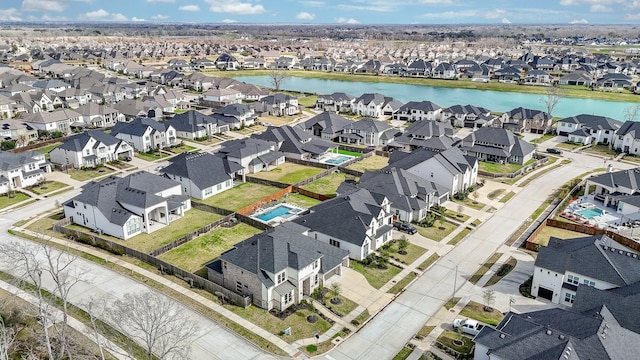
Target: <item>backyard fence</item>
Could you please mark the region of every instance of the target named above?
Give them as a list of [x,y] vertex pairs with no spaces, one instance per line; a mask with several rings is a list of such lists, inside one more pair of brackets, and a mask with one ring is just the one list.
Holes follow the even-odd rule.
[[238,306],[246,307],[250,305],[252,301],[251,297],[238,294],[223,287],[209,280],[180,268],[157,258],[149,254],[136,250],[115,242],[93,234],[89,234],[73,229],[65,227],[71,223],[72,218],[65,218],[53,224],[53,230],[60,233],[76,241],[101,248],[117,255],[126,255],[135,258],[152,265],[165,274],[173,275],[183,280],[193,287],[201,288],[208,291],[216,296],[226,298],[234,304]]

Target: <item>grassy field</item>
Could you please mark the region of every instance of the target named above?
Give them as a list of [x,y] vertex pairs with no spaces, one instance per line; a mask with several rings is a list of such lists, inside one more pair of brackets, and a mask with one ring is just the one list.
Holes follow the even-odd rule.
[[269,123],[274,126],[279,126],[288,124],[295,120],[295,118],[290,116],[285,116],[281,117],[275,116],[262,116],[258,118],[260,123]]
[[[546,87],[538,86],[527,86],[495,82],[484,83],[471,81],[470,79],[450,80],[415,78],[388,76],[381,76],[362,74],[354,74],[335,72],[307,71],[300,70],[291,70],[287,73],[292,76],[333,80],[370,82],[379,83],[394,83],[420,85],[436,87],[459,88],[496,91],[505,92],[513,92],[537,94],[546,94]],[[606,100],[636,102],[640,102],[640,97],[634,95],[629,93],[623,94],[606,92],[592,91],[586,87],[573,87],[569,89],[565,89],[565,96],[570,97],[599,99]],[[234,72],[234,76],[239,76],[246,75],[250,76],[269,75],[269,70],[246,70]]]
[[[462,354],[462,356],[466,356],[471,353],[474,345],[473,340],[459,333],[446,330],[435,340],[443,345],[452,349]],[[462,345],[458,346],[454,341],[455,340],[462,342]]]
[[254,235],[261,231],[244,223],[240,223],[230,228],[218,227],[205,234],[166,253],[159,256],[159,258],[188,271],[192,272],[196,272],[209,262],[215,259],[223,252],[230,249],[233,245]]
[[250,175],[253,177],[275,181],[288,184],[294,184],[308,178],[316,175],[323,171],[323,169],[296,164],[288,162],[287,162],[269,171],[264,171]]
[[221,215],[206,212],[196,209],[192,209],[185,212],[185,216],[172,222],[161,229],[148,234],[145,233],[137,235],[127,240],[118,240],[128,246],[143,252],[149,252],[183,236],[203,226],[222,218]]
[[341,300],[341,304],[334,304],[330,301],[334,296],[330,290],[324,296],[324,303],[326,307],[335,312],[341,316],[345,316],[355,309],[359,305],[351,300],[341,295],[337,297]]
[[467,197],[462,200],[457,199],[454,197],[451,199],[456,203],[478,210],[479,210],[483,209],[486,205],[486,204],[474,200],[469,197]]
[[34,186],[29,189],[32,192],[39,195],[45,195],[52,192],[68,187],[70,186],[68,185],[60,182],[54,181],[46,181],[40,186]]
[[471,283],[475,285],[489,270],[498,260],[502,255],[502,253],[494,253],[468,280]]
[[[344,182],[348,175],[341,173],[334,173],[303,186],[302,188],[313,192],[330,196],[336,196],[336,191],[339,185]],[[349,176],[350,180],[353,177]]]
[[82,170],[83,169],[73,169],[68,171],[68,172],[72,179],[79,181],[85,181],[99,178],[114,173],[114,171],[108,168],[104,167],[100,167],[98,168],[90,168]]
[[[279,337],[288,343],[293,342],[299,339],[313,337],[314,329],[323,334],[332,326],[327,321],[319,317],[317,322],[313,324],[306,320],[307,316],[313,314],[310,310],[299,310],[285,319],[281,319],[273,315],[266,311],[255,306],[250,306],[246,309],[226,304],[226,308],[250,321],[255,324],[259,324],[264,329]],[[283,331],[290,327],[291,329],[291,335],[284,335]]]
[[219,194],[214,195],[204,200],[196,200],[199,202],[233,211],[238,210],[254,203],[262,199],[271,194],[276,193],[279,189],[274,187],[246,182],[236,186]]
[[471,301],[461,310],[460,315],[474,319],[487,324],[495,326],[501,321],[504,316],[501,312],[495,309],[490,312],[485,311],[482,304],[472,301]]
[[536,161],[533,158],[523,165],[507,163],[509,164],[501,164],[489,162],[479,161],[479,171],[483,171],[497,174],[508,173],[512,173],[520,169],[525,166]]
[[441,241],[445,237],[451,233],[451,232],[458,226],[454,224],[447,221],[438,221],[434,226],[428,227],[416,226],[417,231],[418,229],[419,234],[435,241]]
[[7,194],[4,194],[0,195],[0,209],[2,209],[15,204],[29,199],[30,197],[27,195],[23,193],[19,192],[15,192],[12,197],[7,196]]
[[359,262],[355,261],[351,261],[351,265],[353,269],[361,273],[366,278],[370,285],[377,289],[379,289],[389,281],[402,270],[399,267],[389,264],[387,269],[380,269],[375,266],[366,266]]
[[377,170],[382,168],[388,165],[388,158],[376,155],[361,160],[347,167],[349,169],[365,172],[363,171],[367,170]]
[[567,239],[588,236],[585,234],[581,233],[563,229],[553,227],[549,226],[545,226],[541,232],[532,240],[533,242],[541,245],[542,246],[546,246],[551,236],[562,239]]
[[317,95],[309,95],[302,97],[298,98],[298,104],[307,108],[314,108],[317,100]]

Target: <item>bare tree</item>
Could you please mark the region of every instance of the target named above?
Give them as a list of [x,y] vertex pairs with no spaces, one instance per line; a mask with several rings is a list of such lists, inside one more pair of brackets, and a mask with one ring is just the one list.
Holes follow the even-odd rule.
[[98,347],[99,351],[100,359],[105,360],[105,356],[104,349],[102,341],[98,327],[98,320],[95,313],[99,311],[98,309],[105,309],[105,303],[103,299],[97,299],[92,296],[88,302],[84,304],[85,309],[89,317],[94,336],[94,340]]
[[0,360],[9,360],[10,350],[15,340],[17,335],[17,331],[13,328],[9,326],[5,321],[5,315],[4,311],[9,310],[7,304],[7,300],[11,297],[5,297],[0,303],[0,309],[3,309],[3,314],[0,314]]
[[183,312],[174,301],[156,292],[126,293],[122,299],[116,300],[109,309],[109,314],[113,323],[118,329],[143,346],[147,353],[147,358],[151,360],[155,357],[161,360],[177,358],[182,359],[189,358],[190,342],[198,332],[198,327],[192,320],[185,316]]
[[495,300],[495,291],[491,289],[486,289],[483,293],[483,298],[485,303],[484,306],[484,310],[488,312],[489,312],[493,311],[493,307],[492,307]]
[[286,69],[272,68],[269,75],[270,77],[271,83],[275,91],[280,91],[282,83],[289,77],[288,73]]
[[625,121],[636,121],[637,118],[640,112],[640,105],[637,105],[633,106],[629,106],[625,108],[624,113],[624,117]]
[[565,92],[561,88],[554,86],[550,86],[546,88],[546,94],[539,101],[544,104],[547,108],[547,112],[551,117],[553,111],[556,106],[561,100],[565,96]]

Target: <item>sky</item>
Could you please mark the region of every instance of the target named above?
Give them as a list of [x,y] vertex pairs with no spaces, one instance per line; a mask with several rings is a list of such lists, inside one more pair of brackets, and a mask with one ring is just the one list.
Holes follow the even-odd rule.
[[0,21],[54,21],[77,22],[113,21],[118,22],[240,23],[339,24],[636,24],[640,23],[640,0],[402,0],[0,0]]

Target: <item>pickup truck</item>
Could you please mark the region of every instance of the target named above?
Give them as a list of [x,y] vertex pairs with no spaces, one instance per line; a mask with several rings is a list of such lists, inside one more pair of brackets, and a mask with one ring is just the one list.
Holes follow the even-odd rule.
[[455,319],[452,324],[454,329],[461,329],[462,332],[473,336],[477,335],[482,329],[484,325],[475,320],[467,319]]

